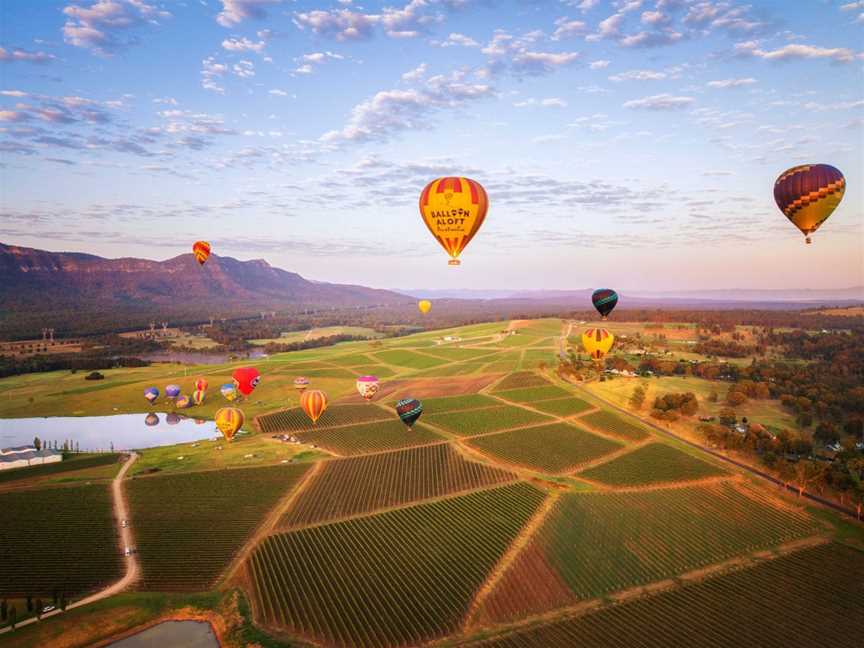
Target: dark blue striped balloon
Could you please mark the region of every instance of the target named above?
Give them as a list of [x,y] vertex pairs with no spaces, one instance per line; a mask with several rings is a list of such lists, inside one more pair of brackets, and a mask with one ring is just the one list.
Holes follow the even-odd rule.
[[592,295],[592,301],[595,308],[604,320],[610,314],[617,304],[618,300],[618,295],[613,289],[596,289]]
[[410,430],[414,424],[421,416],[423,409],[422,403],[416,399],[409,398],[398,401],[396,405],[396,411],[402,421]]

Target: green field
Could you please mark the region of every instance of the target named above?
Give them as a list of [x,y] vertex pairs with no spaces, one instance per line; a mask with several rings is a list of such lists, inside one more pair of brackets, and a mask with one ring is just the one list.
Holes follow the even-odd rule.
[[198,472],[173,475],[140,477],[129,480],[126,485],[134,534],[142,571],[140,589],[152,591],[204,591],[210,589],[221,573],[267,513],[283,495],[287,494],[308,469],[306,465],[291,465]]
[[424,416],[428,417],[434,414],[448,413],[457,411],[482,408],[500,405],[500,401],[482,394],[468,394],[466,395],[423,399]]
[[21,490],[0,493],[0,598],[32,596],[52,597],[55,591],[76,598],[120,578],[122,571],[122,557],[113,517],[110,488],[107,484],[95,484]]
[[531,407],[551,415],[565,417],[572,416],[590,410],[593,406],[586,402],[578,398],[571,396],[564,398],[540,401],[531,403]]
[[411,431],[398,419],[327,429],[297,434],[302,443],[315,445],[339,455],[352,455],[426,445],[444,441],[442,437],[420,423],[414,425]]
[[617,458],[582,472],[577,476],[611,486],[638,486],[655,483],[690,481],[727,474],[727,471],[668,445],[660,443],[650,443]]
[[602,410],[580,417],[579,421],[600,432],[629,441],[639,441],[647,438],[651,435],[646,429],[636,424],[632,423],[621,416],[609,410]]
[[398,419],[394,409],[391,413],[370,403],[353,405],[330,405],[314,425],[302,409],[298,408],[280,411],[259,417],[258,422],[264,434],[286,433],[313,432],[317,430],[337,426],[352,425],[365,422]]
[[572,397],[572,393],[559,387],[552,385],[547,385],[505,390],[496,390],[495,395],[499,397],[513,402],[531,404],[538,401],[549,400]]
[[774,559],[752,567],[578,617],[532,628],[503,637],[471,644],[488,648],[568,648],[575,646],[590,648],[697,646],[708,648],[735,646],[789,647],[794,646],[835,646],[839,648],[858,648],[861,644],[861,630],[864,625],[864,577],[864,553],[838,544],[827,544]]
[[377,351],[374,356],[384,363],[414,369],[426,369],[446,364],[449,360],[429,356],[404,350]]
[[620,444],[595,435],[574,426],[563,423],[555,423],[527,429],[499,433],[470,439],[468,443],[482,452],[505,462],[519,465],[549,473],[560,473],[575,469],[579,465],[619,449]]
[[499,406],[437,414],[426,417],[427,422],[461,436],[469,436],[488,433],[506,429],[542,424],[551,420],[547,417],[518,407],[504,405]]
[[542,493],[525,483],[517,484],[391,511],[382,514],[270,536],[254,552],[250,561],[252,581],[265,624],[286,629],[319,642],[340,645],[414,645],[449,634],[459,627],[475,591],[544,498]]
[[486,487],[515,479],[512,473],[466,460],[447,443],[399,451],[324,462],[323,467],[280,521],[279,528],[284,529],[316,523],[468,490]]
[[120,460],[120,455],[115,453],[101,453],[95,454],[83,453],[79,455],[72,455],[62,461],[58,462],[0,471],[0,485],[17,482],[24,480],[39,479],[71,472],[106,466],[116,466]]

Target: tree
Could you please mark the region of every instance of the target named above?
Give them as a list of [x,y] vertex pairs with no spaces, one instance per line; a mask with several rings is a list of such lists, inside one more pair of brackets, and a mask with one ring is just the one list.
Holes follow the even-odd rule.
[[6,621],[8,617],[8,604],[6,599],[3,599],[0,603],[0,620]]
[[26,600],[26,606],[28,614],[33,612],[33,600],[31,595],[27,595]]
[[61,592],[60,597],[60,610],[65,611],[68,603],[67,598],[65,592]]
[[721,424],[728,426],[732,426],[737,422],[737,418],[735,412],[730,408],[723,408],[719,413],[719,420]]
[[708,396],[708,400],[711,402],[717,402],[718,398],[718,395],[716,391],[712,390]]
[[34,439],[33,444],[37,451],[40,451],[42,448],[42,442],[41,440],[37,435]]
[[17,619],[17,607],[13,604],[10,608],[8,613],[9,623],[10,627],[14,630],[16,625]]
[[747,396],[743,392],[730,390],[727,395],[726,401],[732,406],[735,407],[744,404],[747,400]]
[[37,619],[41,619],[42,613],[44,606],[43,602],[41,598],[37,598],[36,601],[36,615]]
[[638,385],[635,389],[630,399],[631,406],[635,409],[640,409],[644,402],[646,395],[645,389],[642,385]]

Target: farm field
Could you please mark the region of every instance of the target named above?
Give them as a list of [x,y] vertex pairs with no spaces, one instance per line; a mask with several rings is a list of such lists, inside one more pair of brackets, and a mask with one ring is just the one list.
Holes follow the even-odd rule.
[[530,403],[533,408],[554,416],[568,417],[585,412],[593,408],[593,406],[581,399],[571,396],[563,398],[539,401]]
[[543,493],[523,482],[512,485],[404,508],[367,517],[270,536],[252,553],[249,571],[264,624],[330,644],[376,646],[413,645],[449,634],[458,628],[474,594],[520,529],[544,499]]
[[325,462],[313,481],[307,486],[279,522],[279,529],[285,529],[373,511],[379,509],[463,491],[486,487],[516,479],[514,474],[465,459],[448,444],[438,444],[393,452]]
[[423,399],[424,415],[427,417],[434,414],[441,414],[465,410],[469,410],[495,406],[500,405],[500,401],[483,394],[466,394],[466,395]]
[[288,493],[310,467],[305,465],[290,465],[197,472],[173,475],[140,477],[129,480],[126,485],[142,574],[139,589],[154,591],[208,591],[249,536],[280,497]]
[[447,364],[448,360],[443,358],[438,358],[406,350],[375,351],[374,356],[382,363],[413,369],[426,369],[442,365]]
[[602,433],[628,441],[640,441],[648,438],[652,434],[644,428],[625,419],[621,416],[609,410],[601,410],[580,417],[580,422]]
[[284,433],[315,432],[315,430],[337,426],[350,425],[372,421],[383,421],[396,417],[395,411],[389,413],[383,409],[367,403],[352,405],[330,405],[314,425],[308,417],[300,408],[295,408],[265,415],[257,418],[263,434]]
[[121,455],[114,453],[83,453],[79,455],[73,455],[59,462],[30,466],[8,470],[0,471],[0,487],[6,484],[23,481],[38,480],[48,477],[58,476],[67,473],[106,466],[113,466],[118,464]]
[[550,386],[553,384],[536,373],[529,371],[522,371],[509,374],[496,384],[493,391],[505,391],[524,388],[544,386]]
[[517,407],[502,404],[498,406],[429,415],[425,420],[429,423],[461,436],[470,436],[530,425],[536,425],[551,421],[549,417]]
[[50,598],[55,590],[75,598],[118,579],[122,571],[121,551],[114,524],[109,486],[104,483],[12,491],[0,493],[0,587],[0,598],[22,597],[30,595]]
[[554,385],[536,386],[495,392],[495,396],[514,402],[519,403],[532,404],[539,401],[558,399],[568,397],[572,397],[572,393]]
[[729,474],[725,470],[666,444],[660,443],[650,443],[626,454],[579,473],[579,477],[611,486],[639,486],[656,483],[689,481]]
[[696,645],[709,648],[743,645],[771,647],[808,646],[836,646],[840,648],[858,648],[864,623],[864,607],[859,604],[864,596],[864,553],[839,544],[826,544],[773,559],[751,567],[567,620],[539,626],[499,638],[469,644],[485,648],[569,648],[574,645],[589,648],[616,648],[622,646],[641,646],[647,648]]
[[422,446],[444,441],[442,437],[419,422],[409,431],[403,423],[397,419],[305,432],[297,435],[302,443],[318,446],[336,454],[345,456],[398,449],[413,446]]
[[581,464],[618,450],[621,446],[617,443],[595,435],[572,425],[561,423],[552,424],[477,437],[467,440],[468,444],[486,454],[503,461],[550,473],[562,473],[573,469]]

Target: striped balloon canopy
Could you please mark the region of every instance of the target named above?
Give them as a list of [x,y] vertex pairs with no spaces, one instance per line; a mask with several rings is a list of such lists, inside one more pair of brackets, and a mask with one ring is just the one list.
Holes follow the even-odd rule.
[[419,204],[421,215],[428,229],[451,258],[449,265],[460,265],[459,256],[481,227],[487,214],[489,202],[485,189],[476,181],[462,177],[444,177],[431,181],[421,193]]
[[423,407],[421,401],[413,398],[408,398],[397,401],[396,405],[396,411],[401,421],[407,426],[410,431],[423,412]]
[[618,301],[618,295],[613,289],[596,289],[592,295],[592,302],[595,308],[601,316],[604,321],[608,316],[616,306]]
[[196,389],[192,395],[192,399],[195,405],[200,405],[205,401],[206,391],[203,389]]
[[241,409],[233,407],[225,407],[219,409],[215,414],[214,419],[217,427],[227,441],[231,441],[237,432],[242,426],[245,420],[245,416]]
[[205,241],[197,241],[193,244],[192,251],[199,265],[203,265],[208,258],[211,252],[211,247],[209,243]]
[[833,212],[842,200],[846,187],[846,182],[842,173],[834,167],[826,164],[811,164],[797,166],[784,171],[775,182],[774,191],[775,202],[784,215],[804,234],[806,243],[811,244],[810,235],[818,229]]
[[194,384],[196,390],[207,391],[209,383],[205,378],[201,377],[196,380]]
[[602,359],[609,351],[612,347],[614,342],[614,335],[607,330],[602,328],[592,328],[585,331],[582,335],[582,344],[586,351],[593,360],[598,361]]
[[320,390],[309,390],[303,392],[300,399],[300,406],[311,420],[314,425],[326,409],[328,403],[326,393]]

